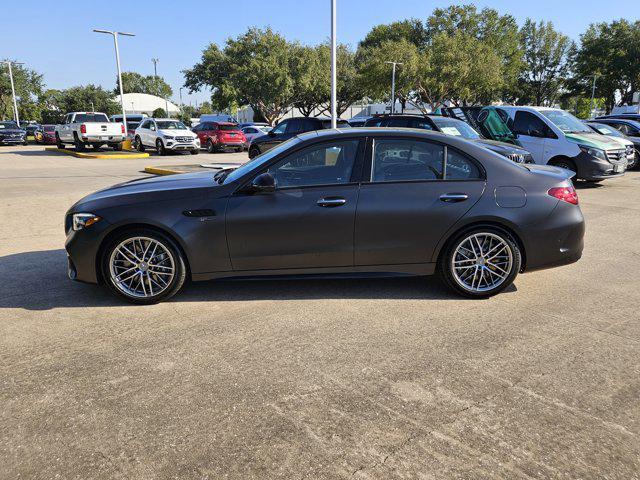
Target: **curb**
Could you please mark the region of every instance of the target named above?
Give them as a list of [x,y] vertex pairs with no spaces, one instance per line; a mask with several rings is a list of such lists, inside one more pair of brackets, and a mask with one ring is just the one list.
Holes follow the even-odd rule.
[[124,152],[110,153],[105,152],[101,153],[87,153],[64,149],[59,149],[56,147],[45,147],[46,151],[58,152],[80,158],[101,159],[131,159],[148,158],[150,154],[141,152],[131,153]]
[[158,167],[148,166],[144,168],[144,172],[147,173],[158,175],[171,175],[185,173],[184,171],[176,170],[166,167]]

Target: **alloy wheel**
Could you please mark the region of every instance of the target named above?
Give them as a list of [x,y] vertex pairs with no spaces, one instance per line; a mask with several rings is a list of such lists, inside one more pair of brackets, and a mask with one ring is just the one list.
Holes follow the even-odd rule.
[[109,260],[110,279],[114,286],[127,296],[137,298],[150,298],[159,295],[169,288],[175,276],[176,267],[173,255],[168,247],[159,241],[148,237],[137,236],[128,238],[121,242],[112,250]]
[[466,291],[477,293],[487,292],[497,288],[509,278],[513,267],[513,253],[509,244],[502,238],[495,234],[486,232],[473,234],[465,238],[457,245],[451,258],[451,269],[455,282]]

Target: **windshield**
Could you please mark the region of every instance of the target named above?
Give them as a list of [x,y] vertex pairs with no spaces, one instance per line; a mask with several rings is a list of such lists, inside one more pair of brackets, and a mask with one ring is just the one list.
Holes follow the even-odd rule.
[[182,122],[176,121],[157,121],[157,125],[158,129],[171,130],[183,130],[187,129],[187,128]]
[[477,131],[476,131],[468,124],[462,121],[449,118],[432,116],[431,119],[442,133],[454,136],[460,136],[466,139],[477,139],[481,138]]
[[76,114],[73,122],[80,123],[108,123],[109,121],[105,114],[99,114],[88,113],[84,114]]
[[591,131],[583,122],[571,114],[563,110],[540,110],[540,112],[561,130],[565,133],[590,133]]
[[298,137],[294,137],[256,157],[252,160],[242,165],[228,174],[224,179],[224,184],[231,183],[254,169],[258,169],[263,165],[268,162],[274,157],[294,145],[302,141]]
[[16,123],[12,122],[0,122],[0,129],[17,129],[19,128]]
[[589,125],[601,134],[609,136],[620,137],[625,137],[622,133],[616,129],[607,125],[598,123],[590,123]]
[[219,130],[224,131],[235,131],[239,130],[239,126],[237,125],[230,125],[220,124],[219,126]]
[[55,130],[55,126],[53,125],[46,125],[42,127],[45,132],[53,132]]

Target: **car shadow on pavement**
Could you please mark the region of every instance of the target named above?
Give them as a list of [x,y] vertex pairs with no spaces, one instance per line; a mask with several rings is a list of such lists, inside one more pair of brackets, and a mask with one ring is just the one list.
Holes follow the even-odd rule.
[[[426,277],[344,278],[266,279],[250,280],[242,279],[209,281],[188,283],[170,302],[232,301],[323,299],[456,300],[466,300],[450,292],[436,276]],[[66,254],[63,249],[26,252],[0,257],[0,278],[6,279],[0,285],[0,309],[19,308],[27,310],[48,310],[57,308],[112,307],[130,305],[125,301],[115,297],[103,287],[69,280],[66,274]],[[513,284],[507,289],[506,293],[517,291]]]

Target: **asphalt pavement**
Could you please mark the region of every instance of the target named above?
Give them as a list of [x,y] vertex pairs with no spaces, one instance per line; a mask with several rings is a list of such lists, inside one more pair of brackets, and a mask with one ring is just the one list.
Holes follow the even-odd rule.
[[302,479],[345,478],[490,479],[639,479],[640,470],[640,171],[578,192],[588,227],[583,260],[570,266],[520,275],[508,292],[484,301],[463,300],[449,293],[436,278],[208,282],[190,285],[169,302],[147,307],[126,305],[100,287],[72,282],[66,276],[63,217],[69,206],[89,192],[144,175],[144,166],[246,161],[246,154],[181,155],[134,160],[92,160],[59,155],[32,146],[0,148],[0,478],[49,479]]

